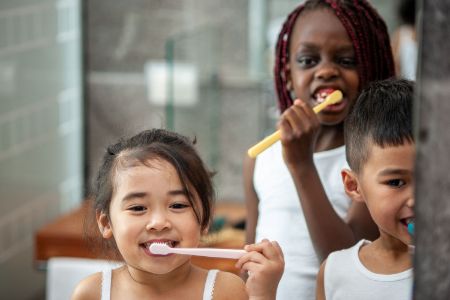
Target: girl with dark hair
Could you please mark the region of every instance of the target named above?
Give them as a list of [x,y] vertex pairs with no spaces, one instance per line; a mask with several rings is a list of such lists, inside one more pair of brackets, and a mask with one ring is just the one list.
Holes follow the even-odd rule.
[[[351,203],[344,190],[339,172],[347,166],[344,147],[343,122],[362,88],[369,82],[394,76],[394,67],[387,29],[383,20],[369,3],[363,0],[308,0],[289,14],[278,37],[274,75],[279,108],[282,114],[278,126],[281,131],[281,141],[274,144],[254,160],[247,159],[244,166],[244,179],[247,207],[247,243],[267,238],[279,241],[285,255],[285,271],[278,288],[277,299],[314,299],[316,274],[322,261],[332,251],[349,247],[362,238],[373,239],[377,237],[377,229],[363,203]],[[329,106],[316,115],[312,108],[323,101],[333,90],[342,90],[343,98],[340,103]]]
[[202,234],[206,233],[211,221],[214,192],[210,174],[195,150],[193,143],[185,137],[159,128],[142,132],[128,139],[124,139],[108,147],[98,174],[93,195],[93,205],[87,229],[95,230],[103,244],[103,255],[123,261],[124,265],[118,268],[94,274],[79,282],[71,299],[245,299],[257,297],[261,299],[274,299],[277,285],[283,271],[283,258],[281,250],[277,243],[266,240],[258,244],[246,246],[247,253],[242,256],[237,263],[240,268],[250,273],[250,279],[245,286],[241,279],[233,274],[216,270],[206,270],[192,265],[190,256],[174,254],[166,255],[153,254],[149,249],[153,243],[163,243],[175,248],[180,247],[193,248],[198,247]]

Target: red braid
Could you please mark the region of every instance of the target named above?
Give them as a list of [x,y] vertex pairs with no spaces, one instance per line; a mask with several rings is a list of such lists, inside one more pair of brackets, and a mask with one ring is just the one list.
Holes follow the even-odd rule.
[[366,0],[308,0],[289,14],[278,37],[276,48],[276,54],[274,70],[275,87],[278,98],[278,105],[281,112],[282,112],[292,105],[293,101],[287,88],[287,80],[286,73],[289,62],[289,44],[293,28],[296,21],[299,16],[303,11],[316,9],[320,7],[326,7],[332,10],[343,25],[347,32],[352,42],[355,53],[360,81],[360,88],[362,88],[368,83],[375,80],[386,79],[395,75],[393,59],[388,31],[385,23],[373,7]]

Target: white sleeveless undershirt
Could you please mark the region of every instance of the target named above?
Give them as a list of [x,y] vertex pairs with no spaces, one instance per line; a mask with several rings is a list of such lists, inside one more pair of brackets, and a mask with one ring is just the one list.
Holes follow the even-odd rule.
[[325,267],[324,280],[324,285],[325,295],[327,300],[358,300],[362,299],[367,300],[391,299],[400,300],[408,300],[412,299],[413,270],[411,269],[398,273],[392,274],[377,274],[367,269],[362,263],[359,258],[359,250],[363,245],[371,243],[365,240],[362,240],[351,248],[331,253],[327,259]]
[[[218,271],[218,270],[214,269],[213,270],[209,270],[207,276],[205,283],[203,294],[203,300],[212,300],[213,298],[214,289],[215,281]],[[106,269],[108,270],[103,270],[102,275],[101,298],[101,300],[110,300],[111,285],[112,271],[111,269]]]

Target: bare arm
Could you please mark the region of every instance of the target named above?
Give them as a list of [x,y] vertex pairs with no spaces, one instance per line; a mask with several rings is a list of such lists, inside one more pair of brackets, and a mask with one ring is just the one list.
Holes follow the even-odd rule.
[[308,228],[314,247],[320,261],[324,260],[331,252],[352,246],[362,237],[372,239],[377,236],[376,226],[371,219],[364,204],[352,203],[348,213],[347,221],[341,219],[334,210],[325,192],[313,160],[313,153],[320,125],[317,117],[309,106],[303,102],[298,102],[284,113],[280,122],[281,136],[283,147],[283,157],[293,179]]
[[326,261],[326,259],[322,264],[319,270],[319,272],[317,276],[316,293],[316,300],[324,300],[326,299],[325,295],[324,284],[324,273]]
[[253,176],[254,172],[255,160],[247,156],[244,158],[243,169],[244,191],[245,197],[247,217],[246,218],[246,244],[251,244],[255,243],[255,238],[257,221],[258,217],[258,198],[253,185]]
[[234,274],[227,272],[219,272],[217,275],[213,293],[214,293],[214,299],[225,300],[248,300],[249,298],[246,291],[245,285],[241,278]]
[[299,169],[293,169],[291,173],[297,190],[313,244],[320,261],[324,260],[331,252],[350,247],[362,238],[374,240],[377,236],[377,229],[369,214],[365,204],[352,202],[348,212],[347,220],[341,219],[334,210],[325,192],[314,164],[308,167],[304,166]]

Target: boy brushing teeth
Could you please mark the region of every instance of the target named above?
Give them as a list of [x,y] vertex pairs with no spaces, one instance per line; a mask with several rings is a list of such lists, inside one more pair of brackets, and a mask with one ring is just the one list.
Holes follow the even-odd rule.
[[346,120],[344,131],[346,146],[346,155],[350,168],[342,170],[342,177],[346,192],[353,201],[364,202],[379,230],[380,236],[373,242],[362,240],[351,248],[331,253],[321,267],[317,279],[317,299],[411,299],[413,274],[409,249],[413,239],[408,232],[408,224],[414,222],[414,176],[415,144],[412,132],[413,83],[405,80],[389,79],[370,84],[360,95],[352,111]]

